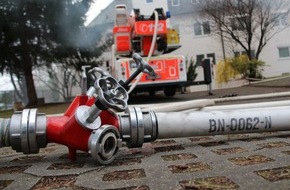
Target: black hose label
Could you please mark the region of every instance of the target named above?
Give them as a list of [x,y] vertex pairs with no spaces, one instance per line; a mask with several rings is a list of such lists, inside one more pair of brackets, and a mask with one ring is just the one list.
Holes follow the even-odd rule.
[[239,131],[256,131],[264,129],[269,129],[272,127],[272,123],[271,116],[267,116],[263,118],[257,117],[240,118],[220,119],[209,119],[209,131],[210,133],[217,132],[221,132],[228,131],[232,132]]

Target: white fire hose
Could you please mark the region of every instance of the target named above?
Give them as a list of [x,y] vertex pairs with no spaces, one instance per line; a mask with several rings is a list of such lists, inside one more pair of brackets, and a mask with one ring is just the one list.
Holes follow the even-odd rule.
[[202,111],[187,113],[178,112],[162,113],[156,113],[156,117],[158,121],[158,132],[157,139],[170,138],[189,137],[193,136],[216,135],[248,133],[256,133],[276,131],[289,131],[290,127],[290,108],[288,105],[283,107],[272,107],[256,109],[229,110],[221,111]]
[[222,103],[229,102],[247,100],[253,100],[269,98],[290,97],[290,92],[281,92],[279,93],[273,93],[257,95],[251,95],[235,97],[220,98],[212,99],[203,99],[187,101],[174,103],[161,104],[153,105],[152,106],[143,108],[144,111],[149,111],[149,110],[161,112],[183,111],[190,110],[207,110],[230,109],[235,109],[248,108],[248,106],[255,108],[256,107],[265,107],[274,106],[274,107],[286,105],[290,105],[290,101],[283,101],[263,103],[257,103],[242,105],[236,104],[238,105],[224,106],[215,106],[215,108],[209,107],[206,106],[213,106],[218,103]]

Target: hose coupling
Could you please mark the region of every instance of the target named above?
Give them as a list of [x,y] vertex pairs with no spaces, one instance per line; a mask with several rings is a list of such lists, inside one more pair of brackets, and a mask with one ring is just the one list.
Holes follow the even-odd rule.
[[120,125],[119,123],[120,128],[120,132],[122,140],[126,142],[127,146],[127,147],[132,148],[142,147],[143,143],[153,141],[157,139],[158,126],[157,122],[157,118],[154,112],[150,111],[142,112],[140,108],[135,107],[129,108],[128,108],[125,113],[125,114],[117,116],[119,117]]
[[46,115],[37,112],[37,109],[25,109],[21,112],[17,112],[12,115],[11,119],[8,133],[9,133],[10,144],[13,150],[16,150],[16,152],[22,152],[25,154],[29,154],[38,153],[40,148],[45,148],[47,144],[46,131]]

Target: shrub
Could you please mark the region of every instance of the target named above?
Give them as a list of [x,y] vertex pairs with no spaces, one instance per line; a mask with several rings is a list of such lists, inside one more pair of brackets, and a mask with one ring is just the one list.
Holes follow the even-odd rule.
[[262,61],[253,59],[254,60],[249,60],[247,55],[240,55],[242,56],[238,56],[232,59],[231,64],[234,70],[238,72],[241,76],[243,78],[260,78],[262,77],[261,70],[262,72],[262,67],[266,64]]
[[187,80],[189,81],[193,81],[195,80],[197,76],[196,69],[197,65],[195,64],[193,59],[192,56],[189,60],[186,56],[185,62],[186,60],[187,74]]
[[246,55],[243,55],[232,58],[228,58],[225,60],[221,61],[217,64],[216,73],[216,82],[219,84],[223,83],[227,83],[229,80],[237,78],[238,76],[241,78],[262,78],[262,73],[261,75],[262,67],[266,65],[263,61],[257,60],[249,60],[248,56]]
[[216,67],[216,75],[215,73],[216,79],[217,84],[226,83],[230,80],[235,78],[237,74],[238,74],[236,70],[234,70],[231,64],[231,59],[225,59],[225,60],[218,62],[217,66]]

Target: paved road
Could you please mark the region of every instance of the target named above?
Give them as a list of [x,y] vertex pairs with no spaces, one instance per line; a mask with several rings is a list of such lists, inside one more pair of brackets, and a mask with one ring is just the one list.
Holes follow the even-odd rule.
[[[94,189],[137,190],[176,189],[260,189],[267,190],[278,189],[285,190],[290,188],[290,143],[289,132],[234,135],[212,136],[159,140],[151,143],[145,143],[142,148],[130,149],[122,146],[119,157],[111,164],[107,166],[98,165],[89,154],[79,152],[77,162],[67,162],[67,148],[61,145],[51,144],[37,155],[25,155],[14,152],[9,147],[0,149],[0,189],[74,189],[85,190]],[[133,103],[148,103],[190,100],[204,98],[215,98],[232,94],[243,95],[289,91],[285,88],[255,87],[248,86],[240,88],[214,91],[215,96],[208,96],[205,92],[181,94],[169,99],[157,94],[156,98],[141,96],[130,102]]]
[[[158,94],[154,96],[150,96],[147,94],[139,95],[130,97],[129,102],[129,104],[148,104],[161,103],[178,102],[191,100],[206,99],[212,99],[232,96],[233,95],[238,96],[236,97],[242,96],[258,94],[266,94],[273,93],[286,92],[290,92],[290,84],[289,82],[289,87],[265,86],[259,86],[249,85],[240,87],[225,89],[213,90],[213,95],[208,95],[208,91],[192,92],[186,92],[183,94],[179,92],[173,97],[165,97],[163,93]],[[289,99],[288,97],[285,97],[281,98],[275,98],[272,100],[282,100]],[[257,102],[255,101],[242,101],[237,103],[250,102]],[[271,101],[271,99],[266,99],[268,100],[259,100],[262,101]]]

